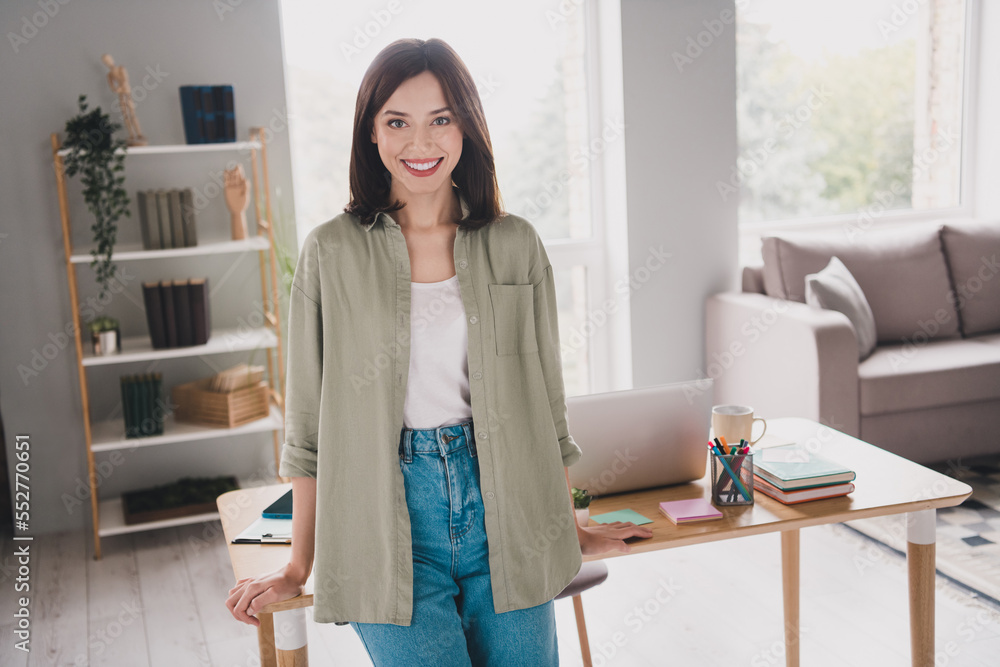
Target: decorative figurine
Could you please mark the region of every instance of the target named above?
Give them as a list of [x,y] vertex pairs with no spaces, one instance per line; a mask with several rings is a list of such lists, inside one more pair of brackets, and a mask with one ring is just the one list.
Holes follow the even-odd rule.
[[109,68],[108,83],[112,91],[118,95],[120,107],[125,126],[129,133],[129,137],[127,141],[127,146],[143,146],[149,144],[146,138],[142,133],[135,112],[127,71],[124,67],[115,64],[110,54],[104,54],[101,61]]

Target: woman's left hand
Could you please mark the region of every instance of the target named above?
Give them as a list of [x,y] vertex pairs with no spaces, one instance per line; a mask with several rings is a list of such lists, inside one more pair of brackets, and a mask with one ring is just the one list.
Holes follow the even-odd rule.
[[636,525],[632,522],[624,522],[619,521],[578,528],[578,533],[582,555],[595,555],[614,550],[629,554],[632,547],[624,542],[625,538],[635,536],[648,538],[652,536],[652,530],[648,527]]

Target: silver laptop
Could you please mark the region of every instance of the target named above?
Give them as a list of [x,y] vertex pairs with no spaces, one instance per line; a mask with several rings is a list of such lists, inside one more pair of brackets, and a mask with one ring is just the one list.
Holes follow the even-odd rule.
[[580,460],[568,468],[570,484],[595,496],[683,483],[699,479],[705,475],[707,462],[706,446],[709,435],[713,397],[712,379],[658,385],[629,390],[567,397],[568,428],[584,454]]

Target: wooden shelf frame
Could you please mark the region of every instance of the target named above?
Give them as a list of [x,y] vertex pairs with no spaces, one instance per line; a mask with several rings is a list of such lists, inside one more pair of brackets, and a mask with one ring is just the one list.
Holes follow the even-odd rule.
[[[148,335],[123,339],[123,353],[100,358],[85,351],[84,330],[80,315],[76,267],[89,264],[92,258],[87,248],[74,252],[64,157],[71,151],[62,147],[57,133],[51,133],[50,137],[63,236],[63,245],[72,314],[90,493],[94,542],[94,560],[102,559],[101,537],[218,519],[218,512],[125,527],[121,512],[121,497],[99,500],[95,453],[137,446],[167,446],[171,443],[214,439],[250,433],[272,431],[275,470],[280,462],[281,433],[284,426],[284,365],[273,216],[271,204],[265,127],[250,127],[248,141],[190,145],[184,144],[128,147],[117,151],[128,156],[210,153],[228,151],[249,152],[251,163],[252,195],[258,230],[257,236],[241,240],[214,242],[186,248],[151,250],[126,246],[112,256],[114,261],[156,260],[191,256],[257,252],[264,310],[264,327],[250,331],[216,330],[206,345],[154,350]],[[271,407],[268,417],[233,429],[219,429],[176,423],[169,417],[162,436],[123,440],[119,429],[106,422],[91,423],[87,367],[210,354],[220,354],[257,347],[265,350]]]

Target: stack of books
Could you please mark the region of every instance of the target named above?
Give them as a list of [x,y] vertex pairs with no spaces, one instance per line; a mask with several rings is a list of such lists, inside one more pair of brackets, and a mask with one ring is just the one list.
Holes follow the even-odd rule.
[[164,418],[167,411],[162,399],[162,373],[153,373],[137,374],[120,376],[120,382],[126,438],[146,437],[163,434]]
[[185,280],[169,280],[142,283],[147,322],[153,349],[160,349],[206,344],[211,334],[211,321],[209,301],[208,278],[192,278]]
[[150,190],[141,190],[137,192],[140,227],[143,249],[148,250],[177,248],[197,246],[198,243],[192,192],[190,188],[177,188],[169,189],[161,188]]
[[854,492],[855,472],[809,451],[803,446],[794,444],[762,449],[754,457],[754,489],[785,504],[794,504],[809,501],[843,496]]

